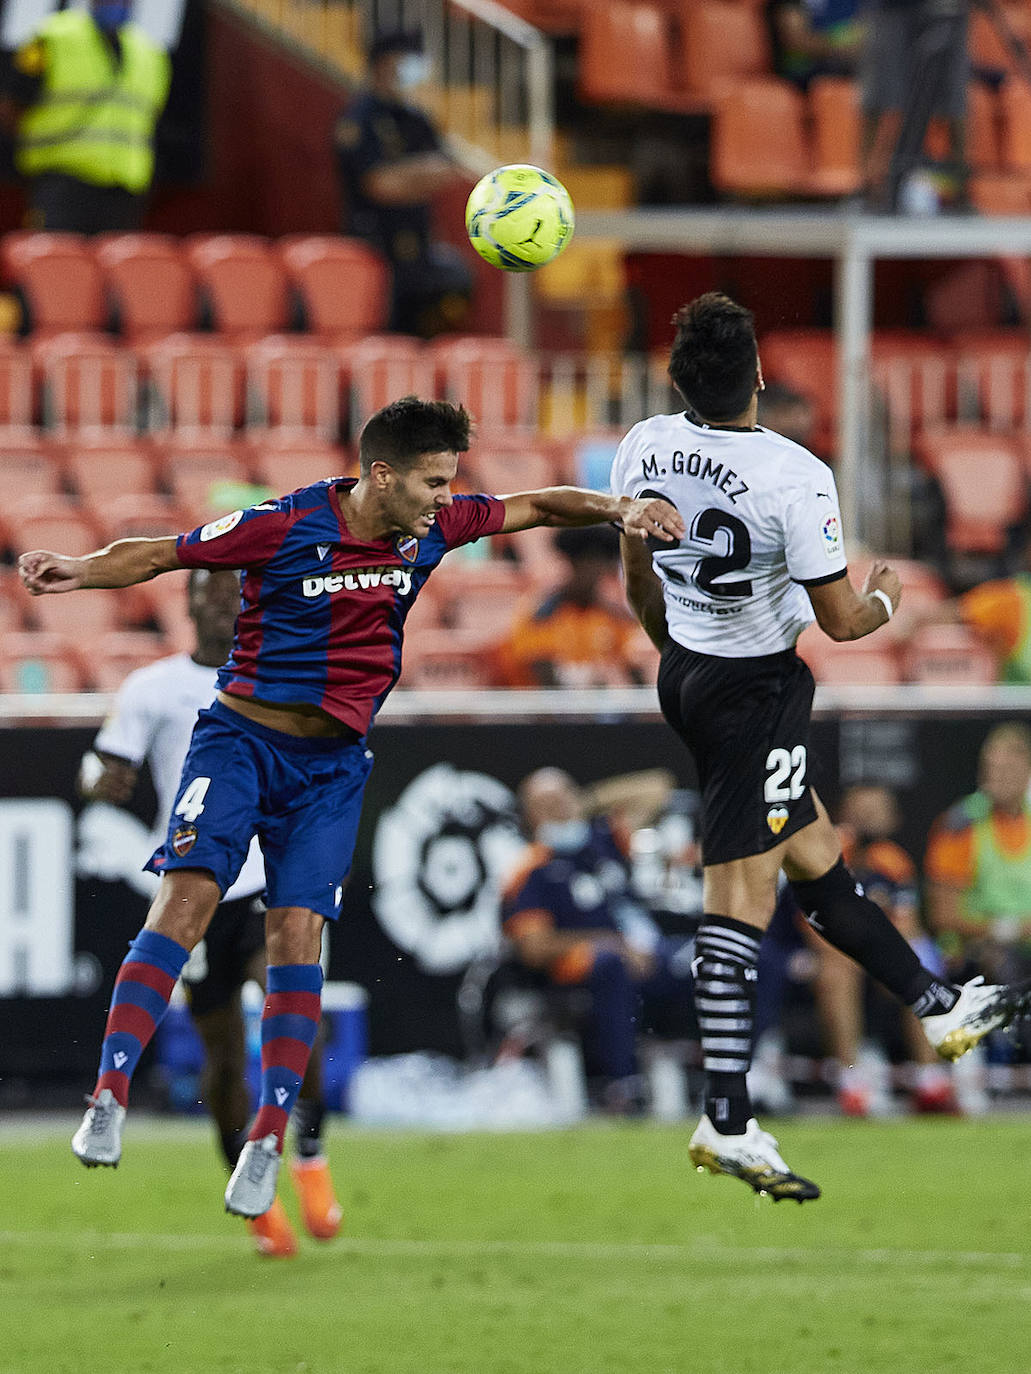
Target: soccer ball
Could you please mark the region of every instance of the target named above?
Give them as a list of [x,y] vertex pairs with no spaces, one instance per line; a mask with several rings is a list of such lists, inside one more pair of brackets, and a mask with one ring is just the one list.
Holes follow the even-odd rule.
[[472,246],[489,264],[507,271],[524,272],[534,270],[556,258],[573,235],[574,213],[571,198],[563,185],[551,174],[533,165],[515,164],[501,167],[482,178],[472,190],[466,206],[466,226]]

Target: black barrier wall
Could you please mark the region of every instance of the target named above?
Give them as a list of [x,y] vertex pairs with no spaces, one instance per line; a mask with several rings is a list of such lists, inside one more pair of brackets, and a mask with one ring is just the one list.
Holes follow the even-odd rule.
[[[470,960],[491,950],[497,941],[497,884],[522,847],[512,793],[524,774],[547,763],[567,769],[583,782],[654,766],[669,767],[687,788],[695,781],[687,754],[660,721],[380,725],[370,739],[376,757],[343,916],[330,941],[330,976],[362,983],[370,992],[370,1050],[374,1055],[429,1048],[457,1054],[460,1046],[454,994]],[[150,848],[147,827],[153,820],[153,795],[144,787],[134,814],[77,801],[74,777],[95,730],[54,726],[0,730],[0,1102],[15,1100],[30,1080],[91,1080],[116,967],[146,914],[148,877],[138,871]],[[906,822],[899,840],[919,859],[932,818],[975,785],[977,749],[991,725],[1006,717],[848,717],[815,721],[811,775],[832,809],[841,787],[857,781],[888,782],[901,796]]]

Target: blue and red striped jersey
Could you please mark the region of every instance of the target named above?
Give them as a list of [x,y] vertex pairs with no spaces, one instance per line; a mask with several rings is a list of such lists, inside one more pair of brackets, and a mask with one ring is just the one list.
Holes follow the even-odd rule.
[[354,484],[334,477],[226,516],[177,537],[177,557],[184,568],[241,569],[241,605],[231,657],[218,674],[218,688],[229,694],[280,703],[311,703],[363,735],[400,673],[404,621],[427,577],[448,550],[499,531],[504,521],[504,503],[491,495],[455,495],[452,506],[441,509],[428,536],[394,535],[364,544],[351,536],[333,494],[334,487]]

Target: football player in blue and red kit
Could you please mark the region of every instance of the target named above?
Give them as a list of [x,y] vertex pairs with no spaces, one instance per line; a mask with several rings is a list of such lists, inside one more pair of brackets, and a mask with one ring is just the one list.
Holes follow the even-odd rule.
[[322,974],[319,958],[323,922],[337,918],[354,846],[363,792],[372,762],[365,740],[376,711],[399,676],[404,621],[422,585],[447,551],[486,535],[544,526],[573,526],[619,520],[627,535],[673,542],[684,535],[683,521],[668,502],[559,487],[502,497],[452,495],[459,455],[469,448],[470,418],[462,407],[405,397],[372,416],[361,434],[358,479],[330,478],[175,537],[123,540],[81,558],[34,550],[20,558],[21,579],[32,594],[130,586],[176,568],[241,569],[241,603],[231,657],[219,673],[216,700],[198,716],[164,842],[147,866],[164,876],[150,912],[116,978],[94,1094],[71,1147],[86,1166],[118,1164],[131,1074],[166,1009],[175,980],[240,868],[256,833],[266,864],[267,992],[262,1021],[262,1081],[258,1113],[225,1193],[226,1210],[242,1216],[262,1216],[274,1200],[286,1124],[306,1069],[320,1014]]

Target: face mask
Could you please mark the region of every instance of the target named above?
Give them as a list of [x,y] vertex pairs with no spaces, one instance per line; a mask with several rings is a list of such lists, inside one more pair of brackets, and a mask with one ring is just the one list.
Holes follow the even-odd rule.
[[130,5],[126,3],[117,3],[113,2],[100,5],[94,8],[93,13],[94,20],[98,27],[105,32],[113,33],[129,21]]
[[409,90],[423,83],[429,75],[429,59],[422,53],[407,53],[400,58],[397,65],[397,82],[401,89]]
[[539,842],[556,852],[568,854],[575,852],[585,846],[590,837],[590,828],[587,821],[581,819],[561,822],[544,822],[537,829],[536,837]]

